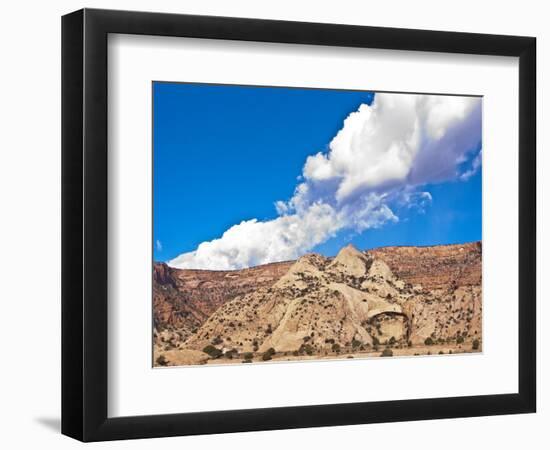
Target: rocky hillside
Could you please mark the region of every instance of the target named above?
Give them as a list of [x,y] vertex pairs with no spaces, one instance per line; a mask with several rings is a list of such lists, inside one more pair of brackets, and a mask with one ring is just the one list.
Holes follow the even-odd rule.
[[379,258],[387,263],[396,276],[412,284],[420,284],[427,289],[445,289],[452,285],[465,286],[481,285],[481,259],[482,249],[481,242],[474,242],[457,245],[445,245],[425,247],[384,247],[367,252],[375,258]]
[[431,247],[391,247],[362,252],[351,246],[344,247],[334,259],[314,254],[305,255],[297,261],[274,264],[238,271],[220,271],[176,270],[164,265],[155,265],[154,280],[155,353],[163,363],[183,364],[204,363],[210,357],[218,358],[222,355],[257,355],[274,354],[295,356],[310,355],[325,356],[377,351],[380,345],[402,348],[438,344],[456,344],[481,338],[481,244],[472,244]]
[[163,263],[155,263],[153,269],[153,314],[155,342],[158,343],[162,339],[167,342],[181,341],[197,330],[219,306],[237,296],[249,293],[260,287],[271,285],[284,274],[292,263],[275,263],[237,271],[180,270],[172,268]]

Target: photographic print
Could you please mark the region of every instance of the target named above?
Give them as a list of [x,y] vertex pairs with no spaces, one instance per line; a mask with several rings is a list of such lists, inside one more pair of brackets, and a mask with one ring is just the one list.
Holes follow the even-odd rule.
[[481,353],[482,349],[482,97],[471,96],[173,82],[153,82],[153,266],[152,270],[153,360],[154,367],[224,364],[269,364],[273,362],[436,355]]

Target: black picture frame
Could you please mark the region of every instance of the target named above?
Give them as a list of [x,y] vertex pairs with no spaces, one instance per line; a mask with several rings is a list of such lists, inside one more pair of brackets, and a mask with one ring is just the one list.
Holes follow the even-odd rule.
[[[536,404],[536,38],[525,37],[280,21],[87,9],[83,9],[62,17],[62,433],[83,441],[91,441],[311,427],[524,413],[535,412]],[[109,33],[202,38],[299,44],[490,55],[514,56],[519,58],[519,289],[517,293],[519,305],[519,392],[493,395],[287,407],[109,418],[107,414],[108,387],[107,294],[107,193],[107,38]]]

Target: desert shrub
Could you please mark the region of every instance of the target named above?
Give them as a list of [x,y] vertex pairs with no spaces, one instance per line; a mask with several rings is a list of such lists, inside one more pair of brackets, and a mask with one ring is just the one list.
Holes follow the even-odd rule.
[[223,343],[223,341],[220,336],[218,336],[212,340],[212,345],[218,345]]
[[409,348],[412,347],[412,341],[409,340],[407,343],[407,345]]
[[383,357],[392,357],[393,355],[393,351],[389,348],[385,348],[382,352],[380,356]]
[[373,336],[373,344],[376,345],[380,345],[380,343],[379,339],[375,336],[374,338]]
[[166,366],[168,363],[164,355],[159,355],[156,360],[156,364],[160,366]]
[[460,344],[464,343],[464,337],[462,336],[458,336],[457,339],[457,343]]
[[334,343],[331,348],[332,348],[332,351],[338,353],[341,351],[340,345],[338,343]]
[[210,357],[215,359],[216,358],[220,357],[222,355],[222,351],[212,345],[209,345],[203,348],[203,352],[208,354]]
[[361,346],[361,341],[357,340],[354,337],[352,340],[352,345],[353,349],[357,349],[356,348]]
[[246,360],[252,360],[253,356],[253,353],[249,352],[247,352],[243,354],[243,358]]
[[441,355],[445,354],[444,353],[441,349],[438,354]]
[[308,355],[312,355],[314,350],[314,348],[309,344],[304,344],[300,347],[300,351],[301,353],[305,353]]
[[232,349],[228,351],[227,351],[224,356],[229,359],[233,359],[237,354],[238,353],[236,349]]
[[424,344],[427,345],[433,345],[434,343],[433,339],[430,337],[429,337],[425,339]]
[[394,345],[396,342],[396,340],[394,336],[391,336],[391,337],[388,342],[390,346],[391,345]]
[[472,349],[474,350],[478,350],[480,346],[480,344],[479,339],[474,339],[473,343],[472,344]]
[[272,359],[272,356],[276,353],[275,349],[271,347],[262,354],[262,360],[266,361]]

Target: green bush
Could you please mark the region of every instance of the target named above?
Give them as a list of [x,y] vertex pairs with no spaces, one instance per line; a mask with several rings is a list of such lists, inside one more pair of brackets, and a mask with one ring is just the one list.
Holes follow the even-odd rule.
[[425,339],[424,344],[427,345],[433,345],[434,343],[433,339],[430,337],[429,337]]
[[222,351],[218,349],[212,345],[209,345],[203,348],[203,352],[208,354],[211,358],[215,359],[220,357],[222,355]]
[[391,337],[388,343],[390,344],[388,345],[394,345],[396,342],[396,340],[394,336],[391,336]]
[[472,344],[472,349],[474,350],[478,350],[480,346],[480,342],[479,339],[474,339],[473,343]]
[[385,348],[382,352],[380,356],[383,357],[392,357],[393,355],[393,351],[389,348]]
[[332,348],[331,346],[333,352],[339,353],[341,350],[340,345],[337,343],[332,344]]
[[253,358],[253,353],[249,352],[247,352],[243,354],[243,358],[246,360],[252,360]]
[[458,336],[457,339],[457,343],[460,344],[464,343],[464,337],[462,336]]

